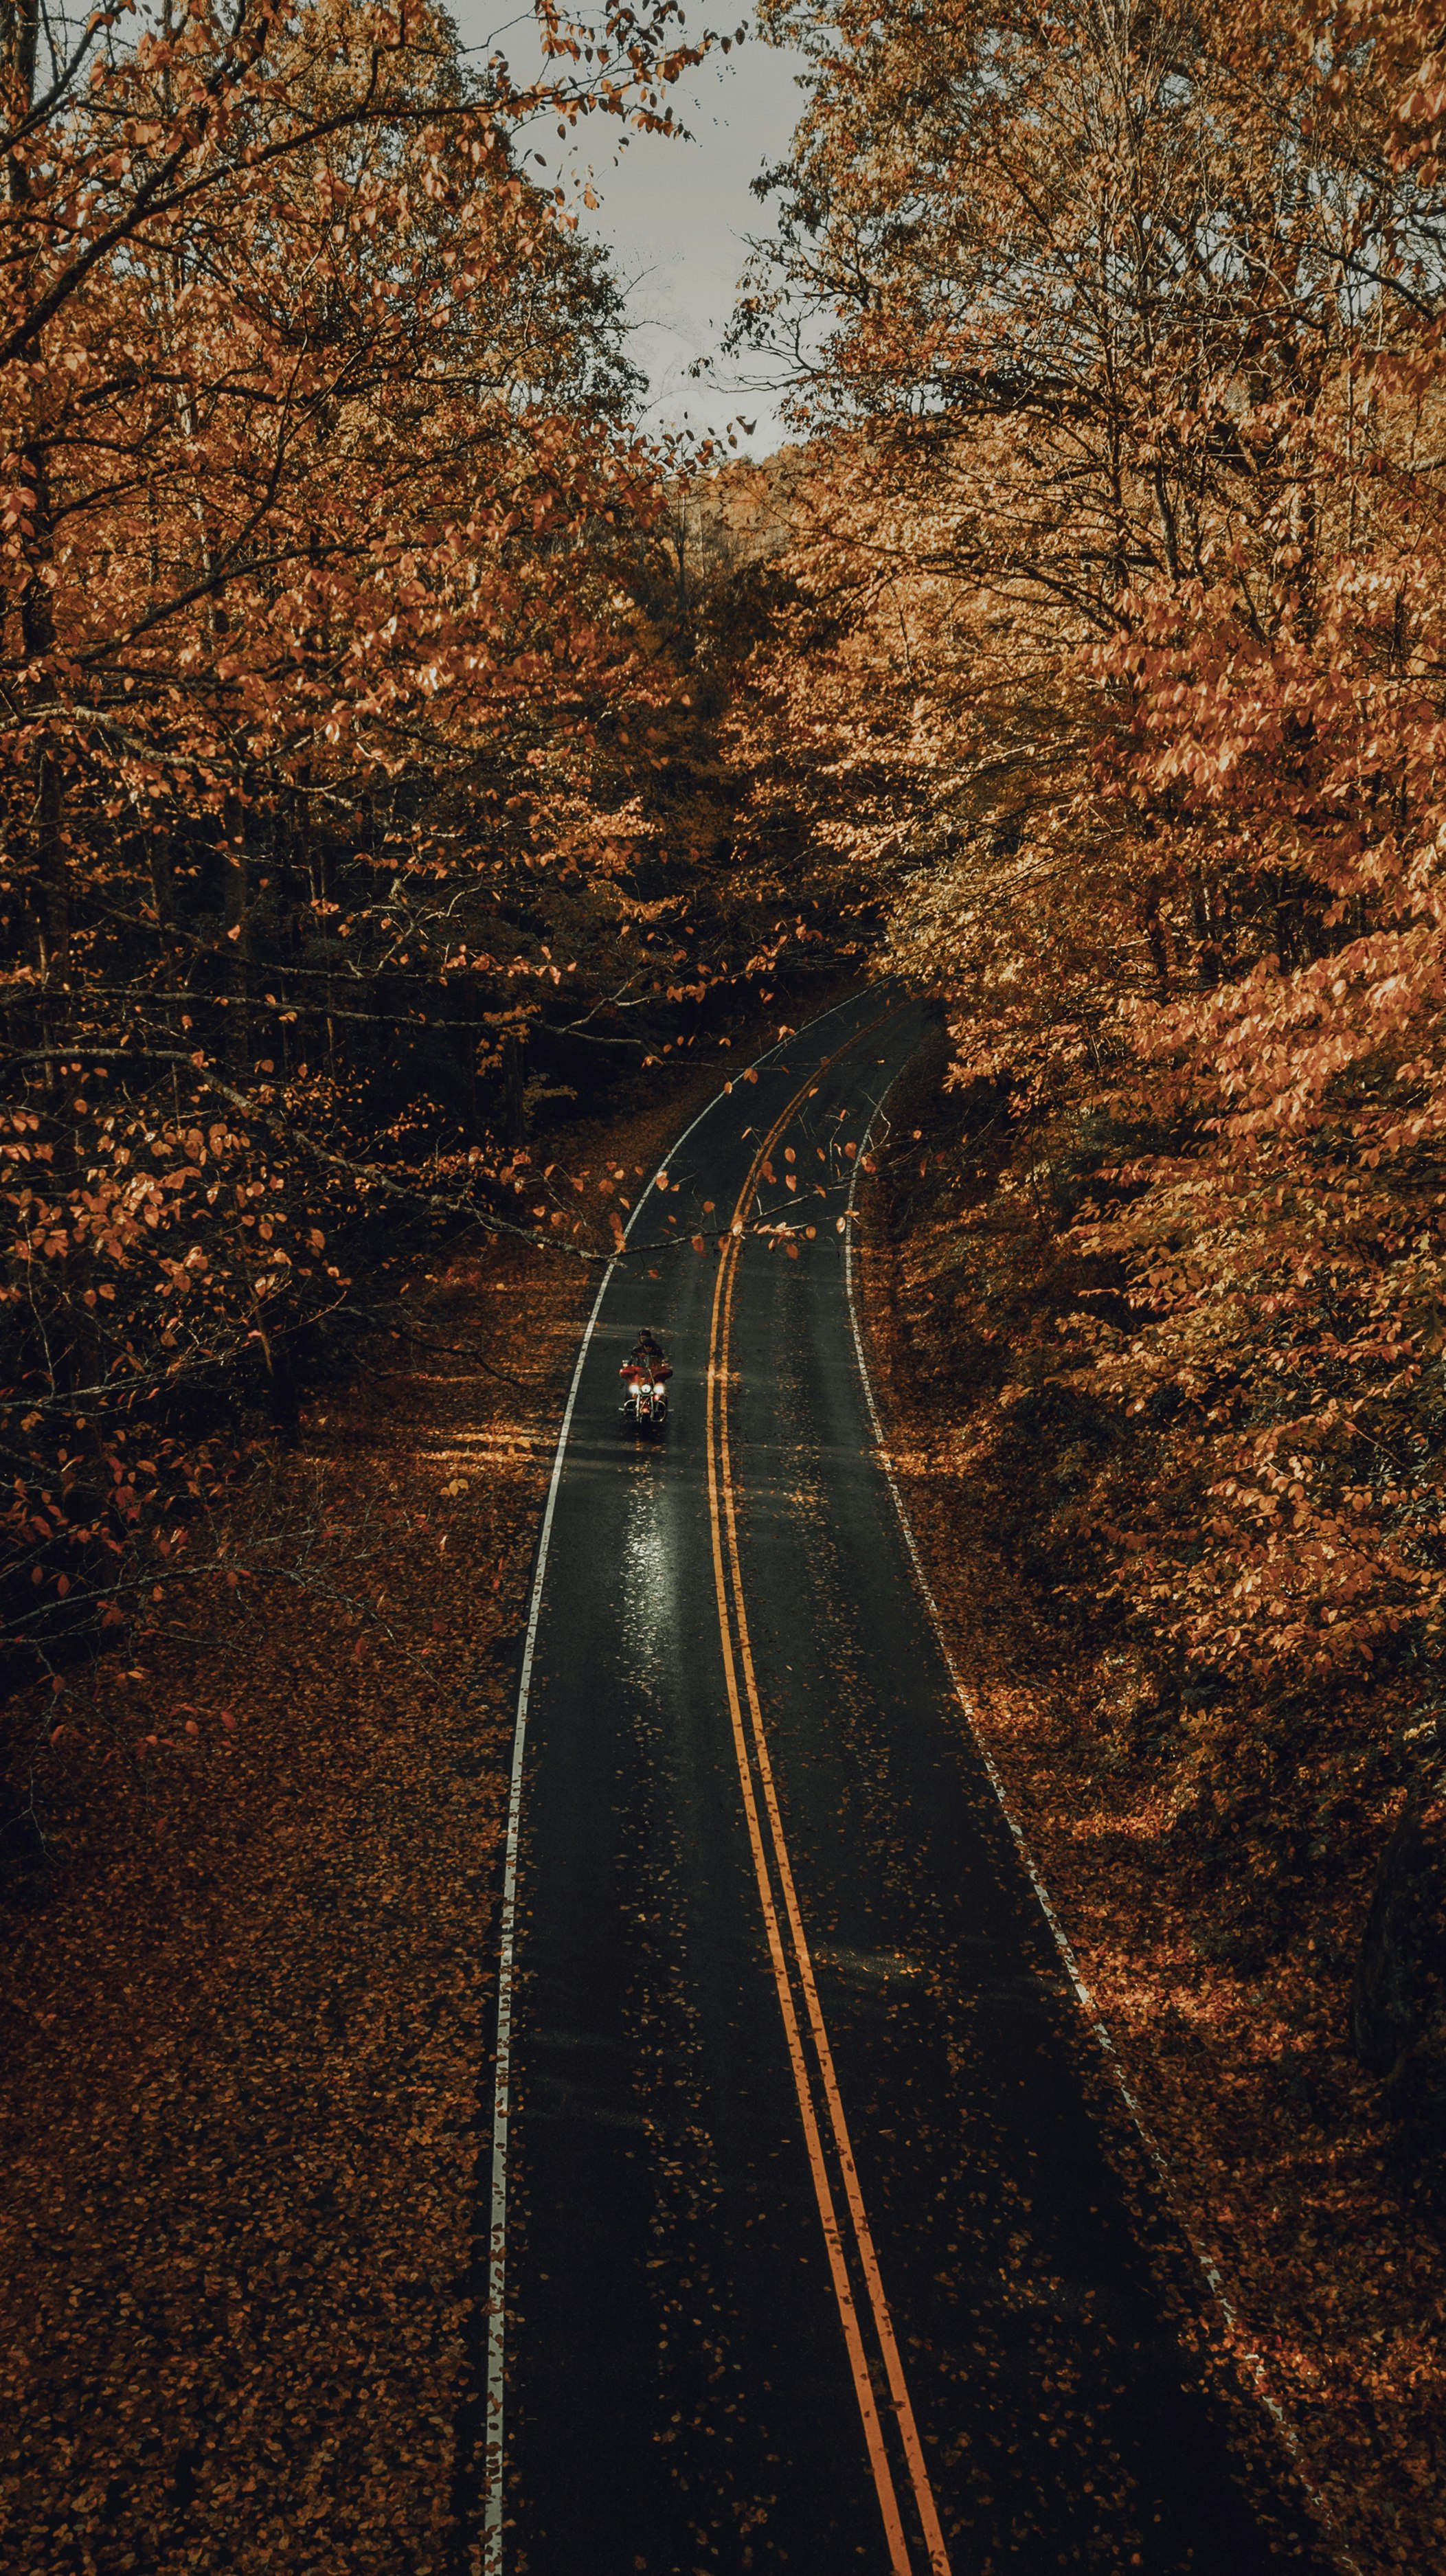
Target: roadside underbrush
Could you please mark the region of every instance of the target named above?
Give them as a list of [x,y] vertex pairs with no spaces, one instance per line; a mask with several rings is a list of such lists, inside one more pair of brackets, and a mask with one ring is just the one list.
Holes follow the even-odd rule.
[[1445,2301],[1436,2066],[1443,1954],[1435,1855],[1436,1742],[1429,1681],[1407,1643],[1353,1679],[1304,1686],[1224,1674],[1179,1649],[1134,1557],[1187,1560],[1206,1520],[1207,1447],[1173,1409],[1102,1391],[1098,1339],[1130,1325],[1124,1277],[1069,1229],[1099,1163],[1119,1142],[1075,1135],[1073,1164],[1046,1174],[1001,1085],[948,1088],[949,1040],[943,1030],[892,1096],[861,1249],[870,1325],[896,1465],[960,1670],[1029,1841],[1116,2036],[1200,2241],[1217,2259],[1268,2380],[1362,2569],[1436,2564],[1446,2550],[1442,2384]]

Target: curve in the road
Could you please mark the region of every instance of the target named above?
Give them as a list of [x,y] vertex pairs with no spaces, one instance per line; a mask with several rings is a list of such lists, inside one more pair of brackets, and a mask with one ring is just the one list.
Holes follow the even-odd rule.
[[553,1468],[526,1632],[507,1828],[493,2146],[482,2557],[487,2576],[978,2575],[1057,2568],[1233,2576],[1329,2562],[1268,2432],[1209,2358],[1198,2274],[1149,2164],[1107,2087],[919,1594],[870,1421],[844,1267],[851,1180],[867,1123],[923,1032],[919,1005],[887,1010],[874,992],[791,1037],[708,1107],[669,1155],[668,1224],[719,1249],[658,1263],[645,1293],[675,1367],[667,1444],[620,1441],[615,1370],[640,1320],[635,1275],[609,1270],[583,1337]]

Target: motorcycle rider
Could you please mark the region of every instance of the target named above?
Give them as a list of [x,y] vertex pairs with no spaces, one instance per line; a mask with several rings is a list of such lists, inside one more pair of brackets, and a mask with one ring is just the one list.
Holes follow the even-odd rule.
[[624,1367],[624,1374],[636,1373],[648,1376],[655,1380],[664,1380],[672,1374],[661,1346],[648,1328],[642,1328],[638,1334],[631,1360]]

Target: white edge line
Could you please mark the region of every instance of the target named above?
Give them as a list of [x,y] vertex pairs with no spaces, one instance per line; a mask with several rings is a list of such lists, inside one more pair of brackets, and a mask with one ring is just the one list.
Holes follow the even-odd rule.
[[530,1681],[552,1525],[573,1412],[587,1353],[615,1263],[607,1264],[580,1343],[558,1437],[539,1542],[520,1676],[509,1793],[500,1920],[498,2004],[493,2109],[487,2315],[488,2327],[484,2446],[485,2465],[484,2558],[485,2576],[501,2576],[502,2552],[506,2254],[511,2039],[514,1993],[517,1869]]
[[1090,2031],[1100,2049],[1152,2165],[1173,2216],[1227,2326],[1232,2348],[1249,2369],[1255,2389],[1289,2452],[1302,2488],[1348,2576],[1361,2576],[1360,2567],[1347,2548],[1333,2512],[1309,2474],[1300,2440],[1270,2388],[1261,2355],[1242,2347],[1240,2319],[1215,2262],[1196,2235],[1162,2151],[1129,2082],[1112,2035],[1096,2001],[1082,1977],[1072,1947],[1010,1805],[1004,1782],[977,1722],[977,1713],[955,1665],[938,1607],[893,1470],[867,1364],[854,1289],[853,1239],[858,1182],[883,1100],[876,1103],[855,1163],[845,1213],[844,1246],[845,1290],[859,1372],[879,1464],[888,1485],[912,1567],[969,1732]]
[[[506,2249],[511,2040],[515,1984],[516,1904],[522,1794],[531,1675],[554,1515],[581,1376],[603,1301],[618,1264],[615,1258],[607,1265],[580,1341],[558,1436],[536,1558],[518,1690],[508,1804],[500,1917],[497,2025],[493,2101],[487,2312],[488,2330],[485,2393],[483,2555],[484,2576],[502,2576],[503,2551]],[[788,1043],[808,1035],[839,1011],[867,995],[851,994],[740,1069],[739,1080],[764,1065]],[[731,1077],[672,1144],[658,1169],[663,1169],[733,1087]],[[625,1242],[656,1184],[650,1180],[631,1212],[623,1234]]]

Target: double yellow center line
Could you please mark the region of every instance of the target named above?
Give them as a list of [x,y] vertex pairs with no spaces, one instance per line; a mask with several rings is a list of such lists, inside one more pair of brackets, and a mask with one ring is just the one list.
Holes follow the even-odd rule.
[[[728,1406],[733,1300],[746,1214],[764,1164],[784,1129],[835,1058],[830,1056],[798,1091],[758,1147],[724,1241],[712,1306],[707,1384],[707,1472],[713,1559],[724,1671],[736,1758],[768,1948],[831,2276],[894,2576],[918,2576],[899,2498],[906,2480],[930,2576],[951,2576],[948,2560],[864,2202],[784,1833],[754,1667],[741,1573],[730,1449]],[[882,2369],[894,2439],[887,2436],[870,2361],[870,2341]],[[840,2219],[828,2148],[840,2183],[846,2226]]]

